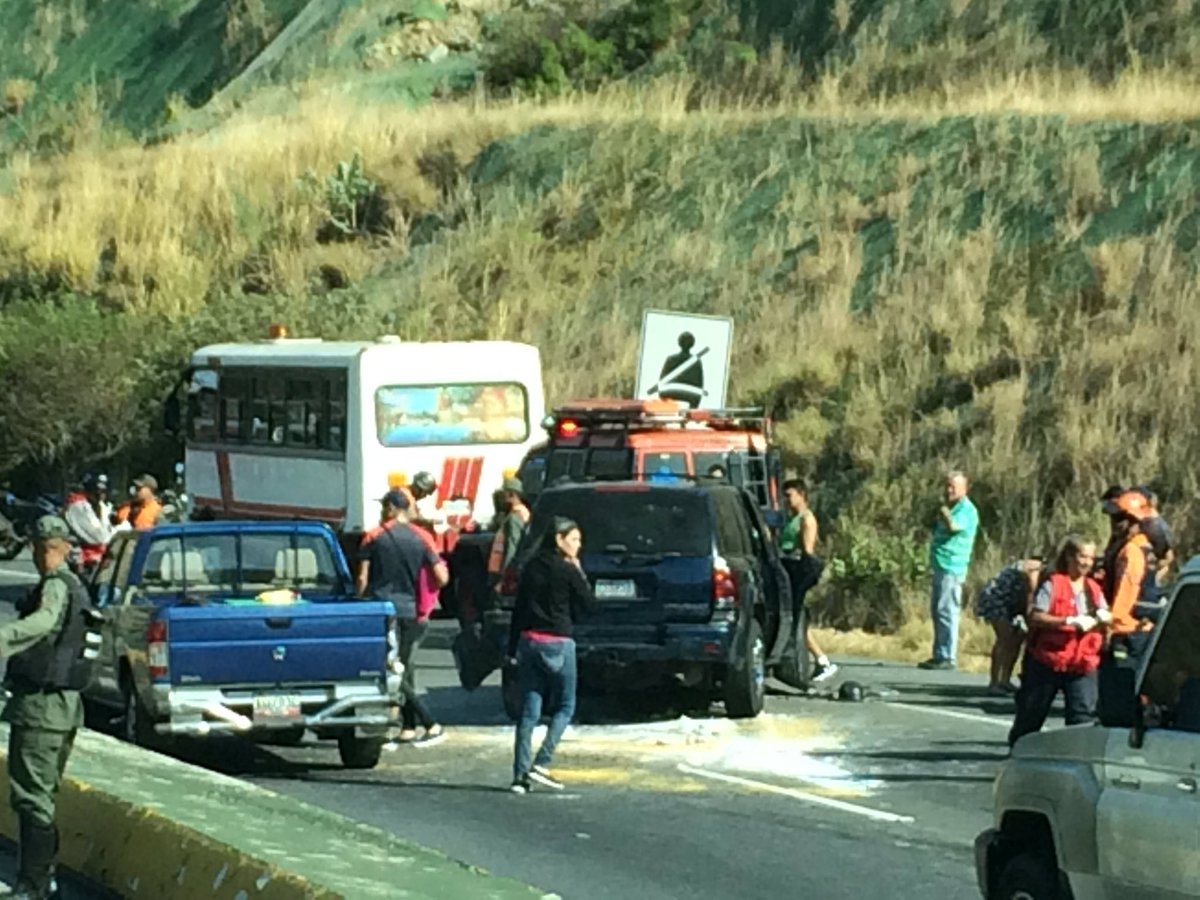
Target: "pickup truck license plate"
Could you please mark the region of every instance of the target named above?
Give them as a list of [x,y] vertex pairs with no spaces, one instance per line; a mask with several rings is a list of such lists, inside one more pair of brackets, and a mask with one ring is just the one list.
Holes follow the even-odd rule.
[[255,696],[253,704],[253,719],[255,723],[268,723],[299,718],[301,714],[301,699],[299,695],[293,694],[262,694]]
[[635,583],[631,580],[610,580],[598,579],[595,585],[595,594],[598,599],[635,599],[637,595]]

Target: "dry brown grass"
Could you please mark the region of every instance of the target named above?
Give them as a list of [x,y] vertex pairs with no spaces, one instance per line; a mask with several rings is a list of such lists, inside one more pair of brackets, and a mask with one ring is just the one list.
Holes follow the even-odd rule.
[[[903,626],[896,633],[885,635],[869,633],[856,629],[844,631],[830,628],[813,628],[812,633],[823,650],[834,657],[858,657],[916,664],[931,657],[932,625],[926,611],[914,609]],[[986,674],[989,670],[993,635],[990,626],[965,614],[961,623],[958,666],[961,671]]]
[[[291,112],[266,118],[235,114],[218,129],[147,148],[128,143],[112,149],[97,138],[65,156],[44,162],[18,156],[9,165],[19,187],[0,200],[0,243],[33,267],[62,266],[82,289],[88,288],[99,248],[110,238],[115,239],[131,286],[153,275],[159,309],[173,315],[185,314],[246,255],[266,249],[283,275],[282,290],[301,288],[304,272],[325,261],[337,262],[355,279],[371,268],[377,255],[366,247],[313,250],[311,239],[318,213],[295,203],[294,182],[307,171],[326,172],[358,150],[374,175],[411,209],[428,209],[438,204],[435,189],[417,171],[417,159],[431,147],[447,147],[465,162],[492,140],[546,125],[564,128],[638,122],[683,132],[696,142],[753,123],[799,117],[863,122],[896,119],[930,120],[952,115],[1051,114],[1082,120],[1156,121],[1200,116],[1200,92],[1192,79],[1167,73],[1144,73],[1103,89],[1079,77],[1035,75],[849,107],[835,80],[768,108],[741,106],[687,110],[690,80],[661,81],[648,87],[615,86],[595,94],[570,96],[547,102],[478,100],[413,109],[386,105],[364,107],[338,103],[336,86],[315,81],[297,90],[300,98]],[[136,307],[140,298],[132,289],[130,303]]]

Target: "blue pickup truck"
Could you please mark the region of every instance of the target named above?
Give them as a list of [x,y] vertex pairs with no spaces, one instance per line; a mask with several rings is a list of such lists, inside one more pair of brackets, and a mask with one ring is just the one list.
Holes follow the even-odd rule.
[[142,745],[161,746],[170,736],[240,734],[282,742],[299,741],[309,728],[320,738],[335,738],[345,767],[370,769],[378,763],[392,709],[398,704],[401,671],[391,603],[354,599],[349,567],[329,527],[311,523],[220,522],[161,526],[147,531],[120,533],[112,543],[92,582],[94,602],[106,615],[97,677],[84,696],[92,716],[119,720],[123,738]]

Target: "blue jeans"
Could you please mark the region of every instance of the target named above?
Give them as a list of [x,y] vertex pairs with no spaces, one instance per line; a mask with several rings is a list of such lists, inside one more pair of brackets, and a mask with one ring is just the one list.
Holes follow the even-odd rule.
[[933,659],[941,661],[956,662],[959,631],[959,618],[961,610],[964,576],[955,575],[934,569],[932,585],[931,612],[934,628]]
[[[576,645],[572,639],[538,643],[522,636],[518,649],[518,680],[523,700],[522,713],[516,729],[514,779],[523,780],[534,765],[548,768],[555,750],[574,714],[577,682]],[[532,733],[540,721],[544,706],[551,715],[548,731],[536,757],[532,759]]]

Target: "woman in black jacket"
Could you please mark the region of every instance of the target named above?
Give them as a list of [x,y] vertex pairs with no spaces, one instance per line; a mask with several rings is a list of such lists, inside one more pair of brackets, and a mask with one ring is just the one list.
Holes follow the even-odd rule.
[[[540,550],[522,569],[509,636],[509,657],[516,657],[519,687],[523,698],[522,712],[516,728],[513,793],[528,793],[532,781],[560,791],[563,786],[548,770],[554,752],[574,713],[577,675],[573,624],[595,601],[579,560],[582,537],[578,525],[571,519],[556,516]],[[532,733],[542,717],[543,707],[554,704],[546,736],[536,758],[532,758]]]

